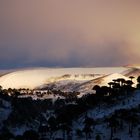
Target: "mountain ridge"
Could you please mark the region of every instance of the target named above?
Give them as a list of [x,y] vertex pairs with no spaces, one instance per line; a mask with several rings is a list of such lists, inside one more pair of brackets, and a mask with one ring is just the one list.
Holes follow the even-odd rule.
[[[6,89],[11,88],[27,88],[34,89],[40,86],[51,83],[51,82],[55,82],[59,81],[68,80],[71,82],[73,80],[77,81],[81,81],[81,84],[88,81],[107,75],[117,73],[122,74],[125,72],[126,75],[129,72],[133,73],[134,71],[135,70],[140,71],[140,70],[135,68],[119,67],[104,67],[86,68],[42,68],[38,67],[40,68],[28,69],[18,70],[13,72],[9,72],[9,73],[4,75],[0,77],[0,85],[4,88]],[[70,75],[70,77],[65,78],[64,75]],[[83,77],[85,76],[86,78]]]

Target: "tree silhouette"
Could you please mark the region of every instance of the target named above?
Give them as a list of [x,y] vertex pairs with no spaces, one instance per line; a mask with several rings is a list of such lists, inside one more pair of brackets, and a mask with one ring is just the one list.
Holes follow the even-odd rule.
[[136,77],[133,76],[128,77],[132,80],[131,81]]
[[24,131],[23,138],[26,140],[39,140],[39,136],[37,132],[33,130],[29,130],[25,132]]
[[124,85],[126,80],[123,78],[118,79],[120,80],[120,86],[123,86]]
[[131,138],[133,135],[133,131],[134,125],[138,124],[139,120],[138,122],[139,118],[138,120],[139,116],[138,118],[136,114],[134,115],[135,114],[131,112],[131,114],[129,113],[126,118],[127,123],[128,121],[129,127],[129,134]]
[[101,92],[100,91],[101,87],[99,85],[95,85],[92,89],[93,90],[95,90],[97,95]]
[[91,118],[86,115],[85,118],[84,122],[82,123],[84,123],[84,127],[83,131],[84,131],[86,136],[86,140],[88,140],[88,138],[92,135],[90,135],[92,131],[92,127],[91,129],[92,125],[94,128],[95,123],[94,119]]
[[140,76],[139,75],[137,79],[138,85],[137,83],[137,88],[140,89]]
[[112,139],[114,135],[115,132],[116,134],[116,130],[119,125],[119,123],[117,119],[116,120],[116,115],[115,114],[113,115],[108,119],[109,125],[110,129],[111,127],[110,136],[110,140],[112,140]]
[[138,76],[137,81],[139,84],[140,82],[140,76]]
[[97,140],[101,140],[101,136],[98,134],[97,134],[95,139]]
[[66,139],[66,135],[67,135],[67,139],[71,138],[70,137],[70,133],[72,130],[69,124],[65,123],[61,124],[60,123],[60,128],[63,132],[63,139],[65,140]]
[[0,84],[0,92],[1,92],[3,88],[2,87]]
[[101,93],[100,92],[101,95],[100,96],[102,97],[108,94],[109,92],[109,87],[105,86],[102,86],[100,91]]
[[48,123],[50,134],[50,140],[53,136],[53,135],[57,128],[56,118],[53,116],[52,116],[48,119]]
[[7,129],[9,128],[6,128],[5,126],[1,128],[0,139],[1,140],[7,140],[14,139],[14,135]]
[[109,82],[108,84],[111,89],[114,84],[114,82]]

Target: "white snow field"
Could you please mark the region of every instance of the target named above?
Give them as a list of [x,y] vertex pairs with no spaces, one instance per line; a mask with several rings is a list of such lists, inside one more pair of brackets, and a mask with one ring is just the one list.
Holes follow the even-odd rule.
[[[0,77],[0,84],[4,89],[13,88],[28,88],[33,89],[42,85],[55,81],[59,77],[70,74],[72,76],[68,79],[75,80],[80,80],[78,81],[85,80],[91,80],[100,76],[116,73],[121,73],[131,68],[123,67],[96,67],[94,68],[37,68],[31,69],[19,70],[12,72],[11,72]],[[92,77],[94,76],[89,76],[85,78],[83,78],[83,75],[90,75],[92,74],[96,76]],[[61,80],[63,80],[62,77]]]

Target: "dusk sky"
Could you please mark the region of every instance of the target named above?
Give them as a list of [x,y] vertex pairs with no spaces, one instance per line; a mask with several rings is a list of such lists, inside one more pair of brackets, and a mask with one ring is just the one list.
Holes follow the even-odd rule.
[[128,64],[138,64],[140,60],[140,0],[0,0],[0,69],[6,69],[28,67],[46,66],[47,67],[78,67],[111,66],[120,66]]

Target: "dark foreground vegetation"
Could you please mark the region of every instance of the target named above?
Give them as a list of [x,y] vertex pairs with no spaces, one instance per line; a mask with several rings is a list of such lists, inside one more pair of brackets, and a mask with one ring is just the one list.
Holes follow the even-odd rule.
[[[120,131],[123,131],[128,125],[128,132],[129,136],[133,138],[135,134],[135,128],[138,128],[137,132],[140,140],[140,105],[134,108],[117,110],[112,114],[106,117],[101,120],[95,120],[95,118],[88,116],[88,110],[93,109],[98,106],[100,111],[102,105],[110,107],[117,103],[122,101],[122,105],[126,104],[124,100],[133,95],[135,90],[140,90],[140,77],[137,78],[137,86],[133,87],[133,78],[131,75],[130,80],[126,80],[121,78],[115,79],[108,84],[108,86],[101,86],[97,85],[93,87],[95,94],[88,94],[88,93],[80,98],[77,97],[78,93],[77,92],[65,93],[61,91],[54,91],[50,89],[46,92],[35,91],[36,93],[28,89],[11,89],[5,90],[0,87],[0,108],[6,108],[4,102],[9,102],[11,109],[11,111],[7,118],[1,122],[0,127],[0,140],[7,140],[11,139],[16,140],[49,140],[53,139],[58,140],[72,140],[74,137],[78,139],[89,139],[104,140],[102,134],[95,134],[94,130],[96,126],[100,123],[105,123],[105,127],[110,130],[108,135],[110,140],[118,140],[120,139],[113,136]],[[34,100],[30,97],[23,98],[21,97],[25,94],[31,95],[36,94],[41,97],[45,94],[53,94],[54,96],[58,95],[61,96],[57,98],[54,102],[53,99],[39,99]],[[24,127],[28,128],[21,134],[15,135],[17,134],[12,133],[13,128],[20,128]],[[83,117],[81,129],[74,126],[74,122],[81,117]],[[65,98],[59,98],[63,96]]]

